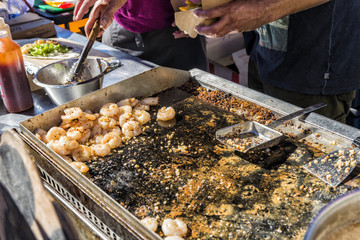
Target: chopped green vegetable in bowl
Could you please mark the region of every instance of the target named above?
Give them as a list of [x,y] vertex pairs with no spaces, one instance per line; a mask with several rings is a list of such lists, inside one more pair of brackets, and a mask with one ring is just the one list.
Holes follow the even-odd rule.
[[59,53],[66,53],[70,50],[64,45],[51,43],[45,42],[47,43],[43,43],[35,45],[29,48],[28,55],[35,56],[41,56],[46,57],[50,55],[56,55]]

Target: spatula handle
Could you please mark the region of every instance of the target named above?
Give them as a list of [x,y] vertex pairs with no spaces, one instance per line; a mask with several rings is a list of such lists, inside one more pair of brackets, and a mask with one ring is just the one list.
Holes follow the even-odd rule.
[[316,104],[303,109],[290,114],[280,118],[278,120],[274,121],[267,125],[268,127],[273,128],[274,128],[283,123],[287,121],[297,117],[305,114],[310,113],[323,107],[327,105],[328,104],[322,103],[318,103]]

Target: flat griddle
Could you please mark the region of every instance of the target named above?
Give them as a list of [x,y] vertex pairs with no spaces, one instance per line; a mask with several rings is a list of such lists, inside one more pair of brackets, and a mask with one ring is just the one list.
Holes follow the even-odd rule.
[[[89,211],[106,226],[105,231],[110,239],[161,239],[161,231],[156,235],[144,228],[138,220],[146,216],[157,216],[161,222],[166,217],[183,219],[189,225],[190,231],[186,239],[302,239],[312,217],[322,206],[335,197],[352,189],[358,185],[359,179],[353,175],[351,181],[335,189],[327,185],[304,170],[302,165],[332,150],[350,145],[349,137],[343,135],[355,129],[317,115],[311,115],[308,122],[293,120],[290,124],[279,126],[277,130],[283,132],[287,137],[282,143],[269,149],[244,154],[236,152],[215,140],[215,132],[219,128],[250,120],[265,123],[298,108],[261,94],[256,95],[251,90],[198,70],[187,72],[165,68],[156,68],[53,109],[21,123],[22,136],[41,157],[36,160],[46,182],[64,191],[72,197]],[[115,101],[129,97],[145,97],[148,96],[159,96],[161,105],[173,106],[177,112],[175,125],[160,126],[155,120],[156,107],[152,109],[153,118],[143,134],[129,141],[110,155],[89,163],[90,176],[86,177],[76,171],[35,137],[32,133],[38,126],[47,129],[60,122],[60,116],[65,107],[78,106],[96,111],[105,103]]]

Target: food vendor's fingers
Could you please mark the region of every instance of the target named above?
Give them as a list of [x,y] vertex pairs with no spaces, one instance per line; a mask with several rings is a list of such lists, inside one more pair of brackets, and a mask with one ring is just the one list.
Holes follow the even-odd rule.
[[206,26],[200,26],[200,25],[195,27],[195,31],[199,33],[201,35],[205,35],[206,37],[213,38],[225,36],[227,34],[231,32],[238,32],[242,31],[243,26],[241,25],[233,26],[235,25],[228,23],[230,22],[229,17],[225,16],[224,16],[214,23],[210,25]]
[[87,37],[90,33],[94,25],[96,18],[97,20],[100,16],[100,10],[98,5],[97,7],[95,3],[94,7],[91,12],[89,16],[89,18],[85,25],[84,29]]
[[186,34],[182,31],[175,31],[173,34],[173,35],[175,39],[182,38],[188,38],[189,36],[190,35]]
[[232,10],[230,8],[231,5],[228,3],[229,4],[224,4],[220,6],[212,8],[207,10],[202,10],[204,9],[200,8],[195,9],[193,13],[196,17],[208,19],[220,17],[231,13],[228,11]]
[[92,5],[93,6],[95,4],[96,0],[80,0],[76,3],[73,15],[73,20],[76,21],[81,20],[86,13],[88,12]]

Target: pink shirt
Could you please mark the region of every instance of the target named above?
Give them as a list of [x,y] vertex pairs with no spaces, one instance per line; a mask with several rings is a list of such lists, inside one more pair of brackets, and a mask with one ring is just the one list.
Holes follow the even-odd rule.
[[154,30],[159,30],[171,26],[174,20],[174,11],[172,6],[169,0],[128,0],[114,15],[114,19],[121,25],[126,29],[132,32],[138,33],[142,33]]

